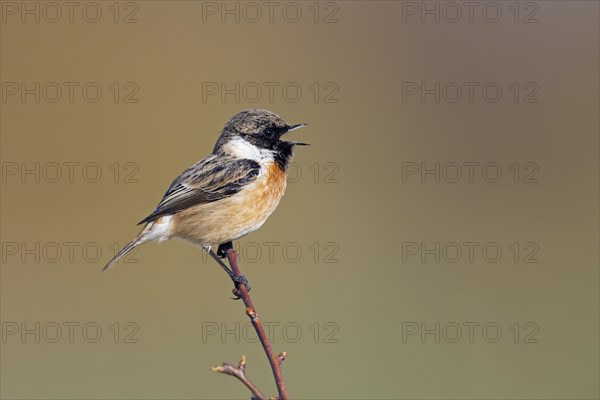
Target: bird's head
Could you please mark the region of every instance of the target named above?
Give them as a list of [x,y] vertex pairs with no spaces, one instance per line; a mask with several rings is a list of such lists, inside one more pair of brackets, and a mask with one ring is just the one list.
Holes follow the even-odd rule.
[[214,148],[214,152],[225,152],[240,157],[256,159],[257,155],[253,153],[259,152],[264,155],[272,154],[278,163],[282,161],[285,168],[292,155],[292,150],[295,145],[307,145],[307,143],[281,140],[283,135],[302,127],[307,124],[288,124],[278,115],[268,110],[251,109],[240,112],[233,116],[226,124]]

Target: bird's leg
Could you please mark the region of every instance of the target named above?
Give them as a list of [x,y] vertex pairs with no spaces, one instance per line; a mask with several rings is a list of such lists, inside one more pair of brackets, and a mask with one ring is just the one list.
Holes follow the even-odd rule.
[[230,242],[223,243],[219,245],[217,251],[217,255],[221,258],[226,258],[227,254],[227,250],[232,249],[233,249],[233,245],[232,241],[228,241]]
[[[232,241],[231,241],[224,243],[220,244],[217,250],[217,255],[222,258],[227,258],[227,254],[228,250],[233,250],[234,248]],[[247,278],[243,275],[238,276],[234,275],[235,278],[232,278],[233,282],[239,284],[241,283],[245,285],[249,292],[251,288],[248,284]]]
[[235,275],[233,273],[227,265],[212,251],[210,246],[203,246],[203,249],[220,265],[229,276],[233,281]]
[[[224,270],[228,275],[233,282],[235,287],[238,288],[241,283],[250,291],[250,287],[247,279],[244,275],[235,275],[227,265],[221,260],[217,254],[211,250],[210,246],[203,246],[203,249],[208,252],[208,253]],[[232,242],[228,242],[219,246],[219,249],[221,249],[221,246],[226,246],[230,245],[232,249],[233,247]],[[237,297],[235,300],[239,300],[241,298]]]

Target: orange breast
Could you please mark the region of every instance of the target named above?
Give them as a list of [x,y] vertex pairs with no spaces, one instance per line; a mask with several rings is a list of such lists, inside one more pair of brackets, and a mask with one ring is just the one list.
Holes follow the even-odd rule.
[[260,227],[274,211],[285,191],[286,185],[286,175],[276,164],[265,166],[263,174],[258,181],[250,184],[240,192],[220,201],[191,207],[175,215],[177,236],[198,244],[218,244],[233,240],[252,232]]
[[251,191],[252,195],[251,203],[246,206],[248,210],[252,210],[250,214],[250,219],[254,219],[254,223],[262,224],[275,209],[284,193],[286,186],[286,175],[277,165],[273,164],[267,166],[265,175],[258,181],[255,188]]
[[286,174],[275,164],[270,164],[266,169],[267,173],[265,178],[261,180],[266,187],[264,191],[263,196],[268,197],[276,197],[278,201],[283,194],[285,190],[286,186]]

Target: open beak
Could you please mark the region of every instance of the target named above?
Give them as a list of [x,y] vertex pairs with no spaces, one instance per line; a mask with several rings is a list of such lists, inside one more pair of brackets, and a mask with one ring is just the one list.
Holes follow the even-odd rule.
[[[290,125],[285,133],[288,133],[300,128],[301,128],[308,125],[306,124],[301,123],[301,124]],[[310,145],[307,143],[293,141],[290,143],[293,143],[295,145]]]
[[290,125],[286,133],[303,127],[307,125],[308,124],[297,124],[293,125]]

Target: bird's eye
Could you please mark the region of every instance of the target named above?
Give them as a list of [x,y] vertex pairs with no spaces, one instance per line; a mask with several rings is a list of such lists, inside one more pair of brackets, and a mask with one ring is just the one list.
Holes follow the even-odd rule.
[[266,128],[263,133],[265,137],[269,139],[273,139],[275,135],[275,130],[272,128]]

